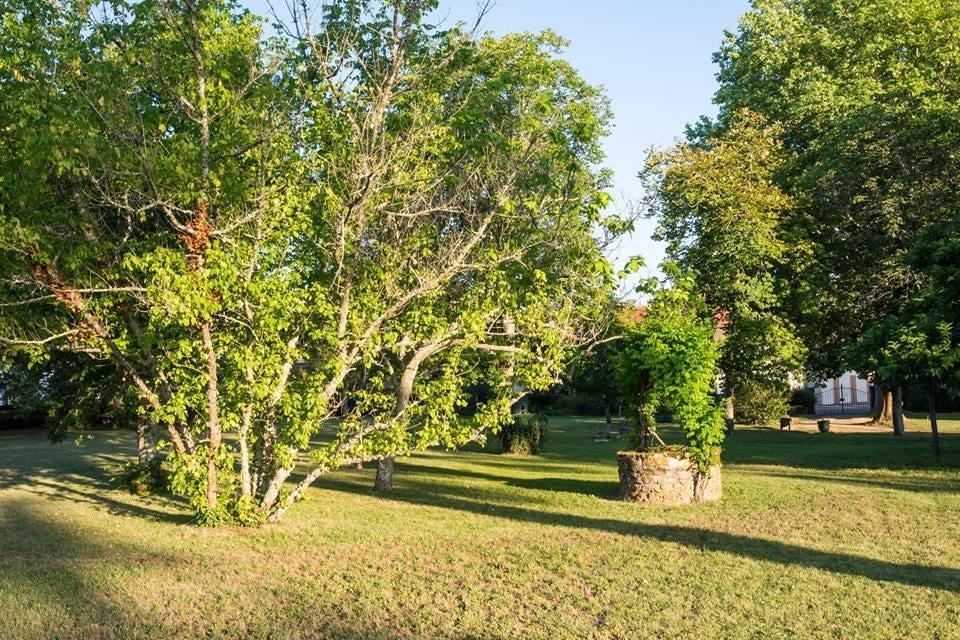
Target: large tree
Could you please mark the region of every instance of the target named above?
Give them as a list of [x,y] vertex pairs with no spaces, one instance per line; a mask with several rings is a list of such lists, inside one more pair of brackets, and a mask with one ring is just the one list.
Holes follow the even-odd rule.
[[[716,96],[721,113],[715,122],[703,122],[696,130],[711,136],[730,127],[742,109],[749,109],[783,130],[779,137],[791,155],[775,182],[798,203],[784,223],[811,241],[816,259],[790,289],[792,314],[810,349],[809,367],[814,373],[831,374],[852,361],[847,354],[863,334],[900,310],[926,287],[925,278],[906,258],[924,230],[949,220],[957,206],[956,183],[960,168],[960,127],[960,78],[954,71],[960,63],[960,4],[953,0],[756,0],[717,54],[720,86]],[[878,369],[871,371],[888,391],[895,385]]]
[[863,360],[864,364],[898,385],[910,385],[925,393],[933,441],[934,455],[940,456],[940,443],[938,431],[936,398],[942,394],[958,395],[960,391],[960,223],[960,215],[953,223],[926,230],[908,255],[908,264],[924,276],[925,284],[923,290],[902,304],[900,310],[865,331],[853,354]]
[[787,389],[787,380],[800,371],[805,353],[792,324],[786,318],[782,304],[794,276],[804,268],[810,249],[801,238],[793,237],[783,222],[795,203],[773,180],[788,159],[779,137],[781,131],[753,112],[741,111],[732,119],[728,128],[701,139],[692,136],[690,141],[650,155],[643,175],[649,187],[650,201],[649,215],[656,218],[659,224],[655,238],[667,241],[667,255],[691,274],[725,335],[720,362],[727,399],[727,420],[733,421],[736,387],[750,380]]
[[[571,347],[591,337],[595,320],[605,312],[612,273],[597,241],[608,178],[599,165],[608,116],[605,99],[558,56],[564,42],[551,34],[477,38],[460,28],[439,30],[428,23],[433,1],[332,0],[313,12],[300,4],[274,39],[265,36],[262,21],[226,0],[147,0],[134,4],[12,0],[5,3],[0,41],[0,227],[0,335],[7,346],[42,360],[55,348],[114,363],[133,392],[137,410],[158,426],[177,490],[188,497],[205,523],[280,517],[319,476],[343,464],[391,458],[430,445],[459,446],[504,423],[518,395],[554,382]],[[468,384],[489,388],[489,400],[467,418],[460,413]],[[285,484],[298,464],[308,465],[301,480],[289,488]]]

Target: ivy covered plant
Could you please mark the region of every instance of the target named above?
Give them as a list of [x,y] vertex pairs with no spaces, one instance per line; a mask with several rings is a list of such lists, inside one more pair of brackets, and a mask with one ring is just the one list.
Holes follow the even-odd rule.
[[688,457],[705,473],[718,459],[724,436],[723,416],[712,395],[717,379],[717,366],[721,345],[715,338],[715,323],[706,313],[702,299],[693,292],[690,280],[681,274],[673,273],[671,286],[659,286],[654,291],[643,318],[626,329],[617,368],[623,395],[634,415],[639,450],[647,450],[654,441],[664,444],[656,432],[654,413],[661,409],[669,411],[686,435]]

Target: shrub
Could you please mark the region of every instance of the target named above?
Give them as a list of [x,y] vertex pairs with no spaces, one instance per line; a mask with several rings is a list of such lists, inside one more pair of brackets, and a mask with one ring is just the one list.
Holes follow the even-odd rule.
[[500,437],[503,453],[509,454],[534,455],[542,453],[547,429],[547,419],[540,415],[527,413],[514,416],[513,422],[505,425],[500,433]]
[[705,474],[719,454],[724,437],[723,418],[711,395],[716,381],[719,344],[714,338],[716,327],[705,311],[705,305],[695,290],[691,279],[675,271],[673,288],[664,287],[655,291],[643,320],[628,328],[622,342],[616,370],[620,382],[623,397],[628,399],[628,409],[636,418],[638,446],[642,451],[653,444],[651,438],[656,436],[656,425],[649,420],[659,411],[668,412],[685,433],[688,456]]
[[123,466],[115,478],[134,495],[147,495],[168,491],[170,478],[168,471],[164,468],[162,458],[155,457],[145,462],[130,462]]
[[792,394],[789,402],[791,415],[806,414],[811,414],[815,413],[816,396],[813,389],[804,388],[795,390]]
[[788,408],[788,392],[784,386],[749,380],[741,383],[736,389],[735,403],[737,422],[749,424],[768,424],[776,421],[787,414]]

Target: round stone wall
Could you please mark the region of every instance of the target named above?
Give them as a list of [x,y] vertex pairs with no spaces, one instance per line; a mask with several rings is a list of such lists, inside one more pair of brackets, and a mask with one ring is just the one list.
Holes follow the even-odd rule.
[[678,505],[719,500],[722,496],[721,469],[719,464],[712,466],[708,475],[702,474],[682,453],[657,451],[647,452],[628,451],[618,453],[618,465],[620,481],[619,493],[622,499],[653,505]]

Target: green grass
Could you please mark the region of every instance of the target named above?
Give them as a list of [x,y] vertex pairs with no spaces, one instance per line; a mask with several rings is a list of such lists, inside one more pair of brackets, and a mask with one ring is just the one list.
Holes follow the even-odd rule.
[[[945,433],[960,433],[960,414],[956,413],[937,413],[938,431]],[[905,420],[907,429],[930,432],[930,427],[928,413],[913,412],[905,412]]]
[[398,466],[393,494],[386,498],[371,495],[372,470],[339,472],[321,481],[283,523],[254,530],[193,528],[182,504],[167,498],[140,499],[110,487],[101,465],[123,461],[134,452],[128,435],[102,432],[82,444],[48,445],[40,433],[0,433],[0,638],[457,638],[960,638],[960,435],[945,434],[942,465],[931,463],[928,435],[821,434],[738,429],[725,449],[724,498],[721,503],[677,508],[645,508],[617,501],[615,452],[623,443],[593,443],[594,420],[553,418],[546,456],[531,458],[498,455],[491,449],[419,455]]

